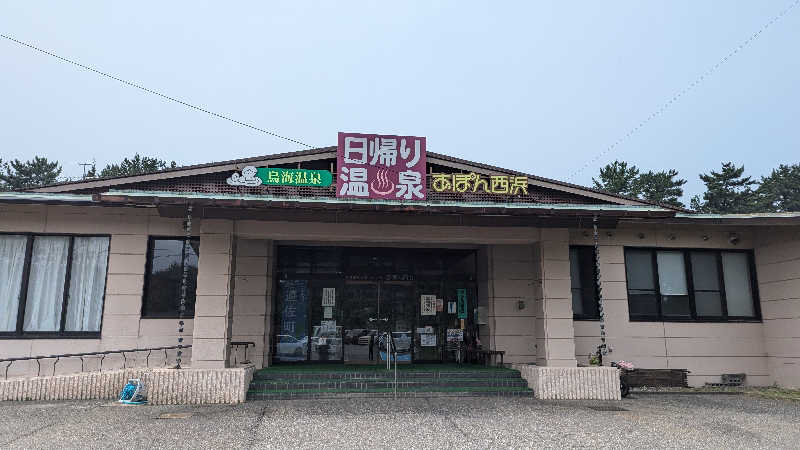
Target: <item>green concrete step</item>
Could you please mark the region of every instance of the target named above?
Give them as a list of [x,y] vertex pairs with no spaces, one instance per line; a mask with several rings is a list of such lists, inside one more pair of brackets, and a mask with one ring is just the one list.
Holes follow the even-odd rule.
[[[284,379],[254,380],[250,385],[250,390],[304,390],[327,389],[358,389],[362,390],[372,388],[394,388],[394,378],[380,378],[354,379],[343,378],[339,379],[323,378],[309,379]],[[511,377],[489,378],[483,377],[479,378],[438,378],[398,379],[398,387],[411,388],[430,386],[469,387],[493,387],[497,386],[526,387],[528,382],[518,377]]]
[[471,397],[524,396],[529,397],[533,395],[533,391],[526,387],[510,387],[506,386],[486,387],[467,387],[426,386],[417,388],[398,388],[395,395],[394,388],[372,388],[364,390],[356,389],[321,389],[300,391],[296,390],[268,390],[264,391],[250,390],[247,394],[247,400],[307,399],[328,398],[370,398],[374,397],[387,398],[392,398],[396,396],[400,398],[417,397]]

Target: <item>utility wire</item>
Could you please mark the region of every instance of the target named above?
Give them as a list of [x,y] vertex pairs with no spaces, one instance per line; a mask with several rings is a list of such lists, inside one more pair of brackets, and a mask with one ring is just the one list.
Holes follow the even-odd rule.
[[47,55],[85,70],[95,73],[123,84],[162,98],[169,101],[177,103],[184,106],[233,123],[274,137],[310,148],[314,146],[292,138],[287,137],[242,121],[237,120],[225,115],[217,113],[159,92],[99,70],[95,68],[61,56],[5,34],[0,34],[0,37],[41,53]]
[[751,43],[770,27],[788,13],[800,3],[800,0],[795,0],[792,4],[773,17],[758,30],[750,36],[724,57],[688,85],[682,90],[654,111],[637,125],[631,129],[623,136],[618,139],[604,150],[570,175],[569,180],[573,180],[576,176],[610,152],[655,118],[659,116],[682,97],[711,75],[731,58]]

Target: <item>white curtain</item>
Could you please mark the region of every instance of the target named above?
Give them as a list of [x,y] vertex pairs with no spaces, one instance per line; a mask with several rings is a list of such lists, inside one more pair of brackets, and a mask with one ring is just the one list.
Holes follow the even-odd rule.
[[688,291],[686,277],[684,262],[684,257],[682,252],[660,251],[657,254],[657,259],[660,290],[662,295],[677,296],[688,295]]
[[60,236],[36,236],[34,240],[27,294],[23,331],[58,331],[60,326],[69,242],[69,238]]
[[27,237],[18,235],[0,236],[0,331],[16,331],[20,292],[24,267]]
[[747,254],[739,252],[722,252],[723,276],[726,294],[728,314],[730,316],[751,317],[755,316],[751,283],[749,262]]
[[106,269],[108,258],[109,239],[105,237],[76,237],[74,239],[66,322],[65,331],[100,331],[101,318],[106,277]]

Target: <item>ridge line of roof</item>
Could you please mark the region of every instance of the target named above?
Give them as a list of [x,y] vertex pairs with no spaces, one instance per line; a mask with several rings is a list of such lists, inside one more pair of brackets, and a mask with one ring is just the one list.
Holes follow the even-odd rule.
[[[34,191],[45,188],[74,185],[79,185],[85,183],[111,180],[168,173],[234,164],[283,158],[318,154],[335,151],[336,146],[329,146],[310,149],[244,158],[175,167],[162,170],[131,175],[97,178],[61,182],[37,187]],[[686,209],[664,204],[631,197],[603,190],[562,181],[537,175],[464,159],[434,152],[426,152],[430,156],[447,161],[459,163],[496,171],[510,173],[527,176],[538,181],[550,183],[557,185],[586,191],[634,202],[656,206],[667,209],[678,211],[687,211]]]

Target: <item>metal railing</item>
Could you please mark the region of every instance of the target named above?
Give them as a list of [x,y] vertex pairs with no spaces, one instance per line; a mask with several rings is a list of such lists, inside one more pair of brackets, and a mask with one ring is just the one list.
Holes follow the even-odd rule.
[[242,360],[242,364],[247,364],[251,362],[247,358],[247,349],[251,346],[255,348],[255,342],[249,341],[232,341],[229,345],[234,348],[233,357],[234,362],[233,364],[235,367],[238,363],[237,359],[239,350],[240,347],[244,347],[244,359]]
[[55,375],[58,363],[63,359],[72,358],[79,358],[81,361],[81,368],[80,372],[84,372],[86,365],[86,358],[94,357],[94,359],[99,361],[99,371],[103,371],[103,363],[106,357],[113,354],[118,354],[122,356],[123,362],[123,368],[127,368],[128,358],[130,354],[135,354],[143,352],[148,352],[145,357],[146,367],[150,367],[149,362],[153,352],[164,352],[164,361],[163,366],[167,366],[169,362],[168,350],[173,350],[191,348],[191,345],[174,346],[117,350],[111,350],[92,352],[65,354],[22,357],[0,359],[0,364],[7,363],[4,368],[4,378],[8,380],[8,373],[10,368],[15,362],[26,361],[35,361],[37,365],[37,376],[41,376],[42,365],[40,361],[54,359],[53,366],[52,375]]

